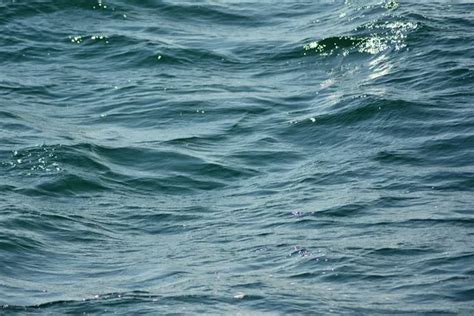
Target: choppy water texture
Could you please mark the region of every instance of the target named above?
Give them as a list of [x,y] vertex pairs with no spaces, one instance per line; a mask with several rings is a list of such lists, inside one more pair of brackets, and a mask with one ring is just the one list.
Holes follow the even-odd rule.
[[131,0],[88,1],[50,0],[3,0],[0,8],[0,315],[25,314],[261,314],[474,313],[474,295],[474,193],[474,3],[470,1],[267,1],[203,0],[199,1]]

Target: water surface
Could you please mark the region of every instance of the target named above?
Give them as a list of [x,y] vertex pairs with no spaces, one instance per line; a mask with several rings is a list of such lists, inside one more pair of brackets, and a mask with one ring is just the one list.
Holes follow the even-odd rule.
[[198,1],[132,0],[87,1],[5,0],[0,2],[0,314],[245,314],[473,314],[474,282],[473,213],[474,197],[474,111],[474,5],[472,1],[262,1],[202,0]]

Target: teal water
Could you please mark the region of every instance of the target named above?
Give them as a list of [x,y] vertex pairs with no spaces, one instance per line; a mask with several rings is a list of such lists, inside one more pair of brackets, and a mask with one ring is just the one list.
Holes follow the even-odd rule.
[[474,109],[474,3],[470,1],[260,1],[202,0],[198,1],[64,0],[0,0],[0,315],[120,314],[178,315],[395,314],[474,314]]

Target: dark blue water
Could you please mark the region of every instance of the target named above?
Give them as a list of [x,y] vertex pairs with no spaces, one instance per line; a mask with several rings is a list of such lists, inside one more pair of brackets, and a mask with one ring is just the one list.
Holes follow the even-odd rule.
[[0,1],[0,315],[120,314],[221,314],[240,315],[265,314],[474,314],[474,1],[355,1],[246,1],[224,0],[179,1],[5,0]]

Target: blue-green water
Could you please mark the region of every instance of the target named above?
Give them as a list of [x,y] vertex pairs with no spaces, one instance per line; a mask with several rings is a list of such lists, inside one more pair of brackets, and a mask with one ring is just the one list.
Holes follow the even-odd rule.
[[224,0],[179,1],[5,0],[0,1],[0,314],[123,314],[228,314],[232,315],[265,314],[474,314],[474,1],[341,1],[246,1]]

